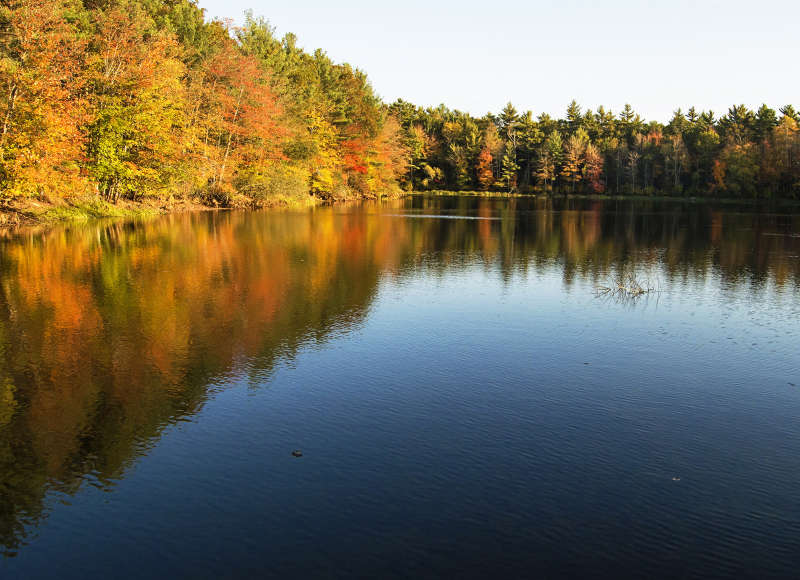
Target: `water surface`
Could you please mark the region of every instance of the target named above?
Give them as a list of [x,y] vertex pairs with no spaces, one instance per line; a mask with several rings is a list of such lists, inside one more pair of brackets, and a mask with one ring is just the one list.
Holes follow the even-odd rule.
[[[0,551],[0,576],[12,578],[273,577],[796,577],[800,540],[800,347],[800,211],[749,206],[681,203],[412,196],[395,202],[292,212],[214,213],[170,216],[140,223],[100,222],[6,235],[0,241]],[[657,290],[641,297],[598,296],[596,290],[633,274]]]

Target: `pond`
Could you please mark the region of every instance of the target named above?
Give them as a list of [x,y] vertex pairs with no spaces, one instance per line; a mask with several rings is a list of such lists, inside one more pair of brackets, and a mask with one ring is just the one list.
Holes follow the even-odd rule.
[[[96,222],[5,234],[0,243],[0,574],[7,578],[280,577],[795,577],[800,539],[800,208],[661,201],[505,198],[416,195],[393,201],[292,211],[193,213],[135,222]],[[645,291],[629,292],[634,279]]]

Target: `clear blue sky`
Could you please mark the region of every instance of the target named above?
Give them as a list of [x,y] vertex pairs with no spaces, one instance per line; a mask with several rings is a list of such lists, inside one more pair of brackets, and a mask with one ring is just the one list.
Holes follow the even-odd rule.
[[764,102],[776,108],[788,103],[800,107],[800,1],[686,0],[612,0],[593,2],[586,0],[531,1],[409,0],[394,2],[359,0],[198,0],[210,17],[229,17],[240,23],[247,8],[268,19],[280,35],[294,31],[304,49],[322,48],[337,62],[345,61],[367,72],[377,93],[388,102],[400,98],[425,106],[442,104],[478,115],[500,109],[510,99],[518,109],[561,116],[572,97],[586,108],[602,104],[616,112],[628,101],[647,119],[667,121],[676,107],[710,109],[719,114],[736,102],[755,107]]

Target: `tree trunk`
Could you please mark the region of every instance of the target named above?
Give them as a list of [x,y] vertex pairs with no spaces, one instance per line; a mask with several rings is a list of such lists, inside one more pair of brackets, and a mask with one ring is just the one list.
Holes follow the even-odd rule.
[[[9,127],[11,118],[14,110],[16,98],[18,93],[18,88],[16,84],[13,84],[10,90],[8,105],[2,128],[2,133],[0,133],[0,148],[3,147]],[[0,159],[3,155],[2,149],[0,149]]]
[[[221,183],[223,178],[227,160],[230,150],[233,136],[233,132],[231,128],[228,136],[228,140],[220,169],[219,175],[218,182]],[[243,87],[240,87],[239,95],[238,95],[236,107],[232,121],[232,124],[236,125],[235,124],[238,117],[242,95],[243,95]]]

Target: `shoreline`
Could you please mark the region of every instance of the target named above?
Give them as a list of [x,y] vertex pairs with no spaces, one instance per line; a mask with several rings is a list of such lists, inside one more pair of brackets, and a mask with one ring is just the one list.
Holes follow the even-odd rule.
[[160,200],[144,201],[121,201],[115,204],[96,198],[77,199],[56,203],[28,200],[19,200],[0,206],[0,231],[5,231],[28,227],[52,227],[62,224],[76,223],[99,219],[128,219],[151,218],[166,215],[192,212],[271,209],[300,209],[313,207],[330,202],[309,195],[307,199],[299,200],[277,199],[272,202],[255,206],[244,206],[216,207],[190,200],[182,199],[167,201]]
[[546,199],[560,198],[605,201],[662,201],[695,204],[736,204],[758,206],[800,207],[800,200],[783,198],[717,198],[711,197],[654,195],[586,194],[520,193],[515,192],[429,190],[405,192],[399,195],[376,198],[338,199],[327,200],[310,195],[302,199],[279,198],[257,206],[249,205],[220,206],[216,207],[186,199],[130,201],[121,201],[115,204],[96,198],[75,199],[57,203],[29,200],[16,200],[0,206],[0,232],[29,227],[53,227],[57,225],[100,219],[129,219],[152,218],[165,215],[208,211],[304,209],[328,204],[404,197],[414,195]]
[[429,190],[409,192],[407,194],[417,194],[439,196],[461,196],[495,198],[570,199],[581,199],[603,201],[669,201],[685,203],[700,204],[718,203],[723,204],[796,206],[800,206],[800,199],[782,198],[746,198],[663,195],[621,194],[561,193],[545,192],[531,193],[463,190]]
[[251,202],[234,204],[227,206],[212,206],[193,199],[147,199],[140,201],[121,200],[115,204],[96,197],[77,198],[55,202],[20,199],[0,203],[0,234],[24,228],[38,227],[45,228],[66,224],[108,219],[147,219],[161,216],[195,212],[281,210],[301,210],[326,205],[401,198],[408,193],[390,194],[378,197],[370,196],[357,196],[326,199],[309,194],[301,197],[293,196],[275,196],[257,204]]

